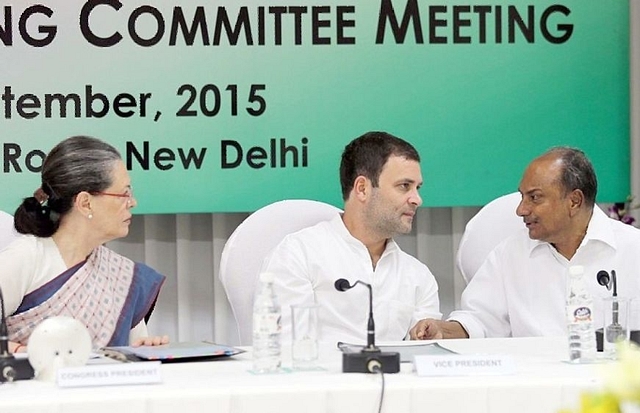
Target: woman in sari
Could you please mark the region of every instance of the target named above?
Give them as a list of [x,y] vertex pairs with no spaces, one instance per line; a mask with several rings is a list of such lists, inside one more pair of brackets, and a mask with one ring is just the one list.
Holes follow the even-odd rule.
[[145,321],[155,303],[164,277],[145,265],[134,262],[110,250],[102,244],[127,235],[132,216],[131,211],[137,204],[132,191],[129,175],[118,151],[106,143],[92,137],[76,136],[65,140],[54,147],[44,160],[41,176],[41,186],[19,206],[14,215],[16,230],[23,235],[0,252],[0,285],[3,295],[9,333],[9,349],[14,352],[25,351],[31,331],[45,318],[61,315],[71,316],[85,324],[91,336],[94,347],[125,345],[157,345],[167,343],[168,337],[149,337]]

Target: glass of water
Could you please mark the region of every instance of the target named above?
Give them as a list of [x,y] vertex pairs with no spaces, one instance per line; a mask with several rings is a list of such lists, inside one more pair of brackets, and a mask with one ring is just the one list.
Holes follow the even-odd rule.
[[298,370],[312,370],[317,368],[317,362],[319,354],[318,347],[318,335],[319,330],[318,321],[319,306],[316,304],[291,305],[292,335],[292,361],[293,369]]

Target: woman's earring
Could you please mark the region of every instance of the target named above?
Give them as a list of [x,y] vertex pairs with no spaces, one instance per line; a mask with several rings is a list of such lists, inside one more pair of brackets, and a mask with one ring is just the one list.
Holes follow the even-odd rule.
[[93,216],[90,212],[87,217],[88,219],[92,219],[93,217]]

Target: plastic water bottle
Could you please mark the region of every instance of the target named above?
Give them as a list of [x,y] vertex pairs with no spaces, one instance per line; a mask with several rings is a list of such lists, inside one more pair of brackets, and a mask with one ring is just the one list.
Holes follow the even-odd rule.
[[594,311],[593,304],[593,300],[586,286],[584,279],[584,268],[581,266],[571,266],[569,269],[568,291],[566,308],[567,312],[569,343],[569,358],[571,362],[580,363],[593,361],[596,357],[596,339],[593,324],[593,317]]
[[253,314],[253,373],[271,373],[279,371],[281,364],[281,308],[279,304],[273,288],[274,275],[270,273],[260,273],[260,282],[254,303]]

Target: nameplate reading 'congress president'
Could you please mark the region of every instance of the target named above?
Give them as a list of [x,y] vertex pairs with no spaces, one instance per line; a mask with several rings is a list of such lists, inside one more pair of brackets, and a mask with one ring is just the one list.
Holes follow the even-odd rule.
[[84,387],[97,386],[120,385],[145,384],[161,383],[160,361],[151,361],[149,362],[113,364],[100,364],[63,368],[57,371],[57,383],[59,387]]

